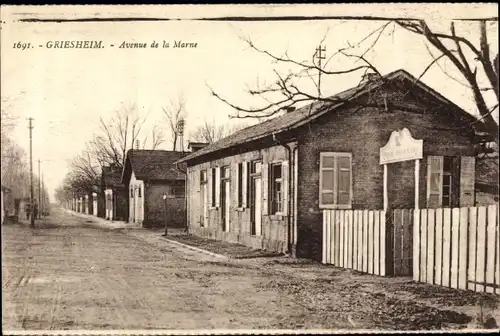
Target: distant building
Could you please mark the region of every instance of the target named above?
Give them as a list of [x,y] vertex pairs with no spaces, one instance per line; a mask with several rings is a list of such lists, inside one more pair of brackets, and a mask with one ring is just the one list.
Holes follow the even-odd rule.
[[121,183],[121,179],[122,171],[112,164],[111,166],[102,167],[101,182],[101,189],[104,194],[104,212],[103,217],[109,220],[128,220],[127,198],[128,194],[124,184]]
[[[165,223],[165,202],[167,207],[166,213],[168,225],[172,227],[185,227],[185,183],[186,175],[173,164],[187,154],[183,152],[158,150],[145,150],[131,149],[127,153],[121,181],[128,190],[128,221],[132,223],[140,223],[145,227],[163,227]],[[164,200],[162,195],[167,195],[168,199]]]
[[[294,110],[290,108],[285,114],[244,129],[195,151],[178,162],[187,164],[188,183],[187,190],[189,231],[198,235],[247,245],[256,248],[292,253],[299,257],[322,260],[322,209],[384,209],[383,189],[384,170],[380,162],[380,148],[386,144],[392,132],[407,128],[415,139],[423,139],[423,159],[419,160],[418,200],[422,208],[473,206],[475,201],[474,185],[475,175],[474,125],[479,127],[481,122],[402,69],[381,77],[365,78],[359,85],[329,98],[329,101],[319,102]],[[413,208],[415,203],[415,161],[405,161],[388,164],[388,201],[391,208]]]

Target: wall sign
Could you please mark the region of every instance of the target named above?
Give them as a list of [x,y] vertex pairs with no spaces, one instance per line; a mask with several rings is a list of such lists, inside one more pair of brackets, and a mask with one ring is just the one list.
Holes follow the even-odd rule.
[[423,140],[417,140],[413,138],[410,132],[406,127],[401,130],[392,132],[386,145],[380,148],[380,163],[381,165],[398,162],[422,159],[423,157]]

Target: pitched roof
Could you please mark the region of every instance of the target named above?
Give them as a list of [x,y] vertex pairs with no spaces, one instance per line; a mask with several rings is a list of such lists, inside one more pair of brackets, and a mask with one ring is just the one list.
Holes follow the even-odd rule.
[[452,105],[457,109],[463,112],[464,116],[472,121],[477,119],[426,85],[404,70],[400,69],[383,76],[384,81],[374,81],[362,82],[357,86],[341,92],[328,98],[331,101],[318,101],[287,113],[283,115],[243,129],[232,134],[216,142],[210,144],[201,149],[182,158],[179,162],[183,162],[228,148],[236,146],[274,134],[293,129],[303,125],[333,109],[340,107],[348,101],[352,100],[389,81],[397,79],[405,79],[413,82],[434,97],[447,105]]
[[185,175],[177,169],[175,162],[187,155],[188,153],[184,152],[160,150],[144,150],[132,149],[127,152],[125,167],[123,171],[121,182],[123,183],[125,178],[129,178],[132,170],[138,180],[185,180]]

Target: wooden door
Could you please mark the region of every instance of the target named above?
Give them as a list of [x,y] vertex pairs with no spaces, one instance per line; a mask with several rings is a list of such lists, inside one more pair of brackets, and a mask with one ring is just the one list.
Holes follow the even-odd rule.
[[261,235],[262,225],[261,221],[262,217],[262,199],[260,196],[262,192],[261,180],[261,176],[256,176],[251,179],[250,201],[251,219],[252,228],[251,226],[251,235]]

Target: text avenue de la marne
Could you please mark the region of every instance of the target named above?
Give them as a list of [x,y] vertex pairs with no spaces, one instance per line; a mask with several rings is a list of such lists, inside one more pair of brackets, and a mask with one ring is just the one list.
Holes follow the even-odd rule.
[[58,49],[102,49],[107,47],[125,49],[145,49],[149,48],[156,49],[165,48],[188,49],[198,48],[198,42],[189,42],[181,40],[169,41],[136,42],[123,41],[116,44],[106,44],[102,41],[76,40],[51,40],[41,44],[35,44],[30,42],[20,41],[14,42],[12,48],[22,50],[37,48]]

